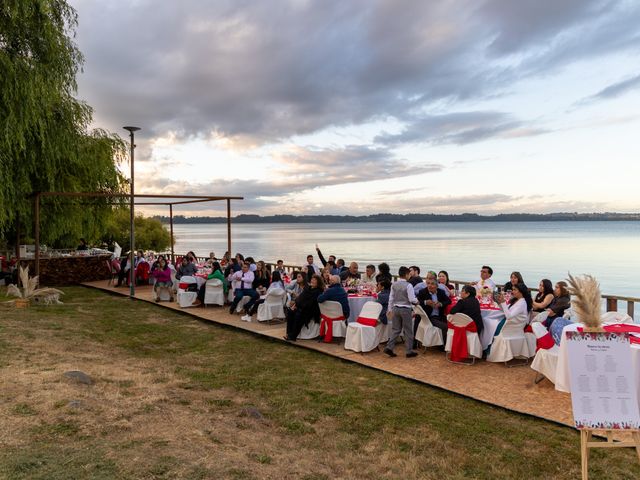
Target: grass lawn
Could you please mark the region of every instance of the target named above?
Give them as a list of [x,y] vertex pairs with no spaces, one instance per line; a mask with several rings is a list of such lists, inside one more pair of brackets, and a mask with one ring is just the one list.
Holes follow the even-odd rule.
[[[64,305],[17,310],[0,307],[0,478],[19,479],[120,478],[267,479],[297,478],[448,479],[574,479],[580,476],[579,435],[575,430],[508,412],[314,352],[210,324],[152,305],[79,287],[65,288]],[[592,452],[590,473],[592,479],[640,478],[640,467],[633,449]],[[94,385],[74,384],[62,375],[67,370],[82,370],[94,379]]]

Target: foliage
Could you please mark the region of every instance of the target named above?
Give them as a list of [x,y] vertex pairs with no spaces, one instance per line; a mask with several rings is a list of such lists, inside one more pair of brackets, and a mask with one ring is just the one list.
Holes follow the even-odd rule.
[[[0,7],[0,178],[5,179],[0,184],[0,236],[11,237],[19,221],[24,235],[32,235],[33,193],[48,191],[92,191],[113,192],[122,191],[125,182],[115,166],[125,151],[123,140],[101,129],[89,131],[92,115],[91,107],[73,97],[77,87],[75,78],[83,59],[72,38],[77,22],[76,11],[64,0],[4,0]],[[86,200],[51,198],[43,201],[42,220],[42,242],[52,245],[77,242],[77,238],[99,230],[110,207],[106,199],[92,200],[92,208],[86,208]]]
[[[171,236],[160,221],[154,218],[147,218],[140,214],[135,217],[135,244],[136,250],[147,250],[162,251],[168,249],[171,243]],[[125,208],[116,208],[110,217],[104,231],[103,240],[107,243],[115,241],[122,246],[124,252],[128,251],[130,247],[130,218],[129,209]]]

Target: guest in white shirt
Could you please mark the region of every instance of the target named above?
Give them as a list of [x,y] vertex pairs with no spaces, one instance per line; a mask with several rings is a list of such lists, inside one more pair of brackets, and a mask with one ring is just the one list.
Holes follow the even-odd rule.
[[250,269],[250,264],[245,261],[242,266],[242,270],[234,273],[231,277],[232,281],[235,281],[237,286],[234,291],[234,299],[229,311],[231,314],[235,311],[237,306],[244,296],[250,296],[250,299],[245,306],[245,313],[248,312],[255,302],[259,297],[258,293],[253,287],[253,282],[255,278],[254,273]]
[[364,275],[361,278],[362,282],[365,283],[371,283],[375,284],[376,282],[376,269],[374,265],[371,264],[366,266],[366,270]]
[[482,278],[474,285],[479,294],[484,289],[488,289],[492,291],[495,289],[496,285],[494,281],[493,281],[491,277],[493,273],[493,269],[491,267],[484,265],[486,266],[482,266],[480,273]]
[[506,321],[513,324],[521,324],[523,328],[529,323],[529,314],[532,308],[532,300],[530,292],[524,283],[520,283],[513,286],[512,293],[512,297],[508,306],[502,293],[498,298],[498,301],[506,317]]
[[314,263],[314,259],[313,255],[308,255],[306,259],[307,263],[302,269],[307,275],[307,281],[310,281],[311,277],[315,274],[320,275],[322,274],[322,267]]

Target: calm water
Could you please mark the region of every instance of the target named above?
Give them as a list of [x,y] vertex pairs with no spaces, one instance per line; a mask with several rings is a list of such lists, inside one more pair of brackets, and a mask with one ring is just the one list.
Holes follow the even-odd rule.
[[[541,278],[549,278],[554,282],[565,278],[568,271],[574,274],[590,273],[600,281],[603,293],[640,297],[640,285],[636,277],[640,272],[640,222],[492,222],[488,223],[415,223],[319,224],[238,224],[232,226],[233,253],[238,252],[268,261],[283,259],[286,263],[303,264],[308,253],[315,253],[314,244],[318,243],[324,255],[334,254],[348,262],[355,259],[362,270],[367,263],[389,262],[394,273],[400,265],[418,265],[423,270],[448,270],[451,278],[461,280],[477,280],[481,265],[487,264],[493,267],[495,280],[499,283],[508,282],[510,271],[519,270],[529,286],[536,286]],[[226,249],[226,225],[222,224],[174,225],[176,240],[176,252],[194,251],[198,256],[207,256],[212,250],[220,257]]]

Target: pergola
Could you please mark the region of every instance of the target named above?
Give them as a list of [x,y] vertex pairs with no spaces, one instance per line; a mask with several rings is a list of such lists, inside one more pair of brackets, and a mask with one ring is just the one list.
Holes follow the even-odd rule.
[[[158,205],[169,206],[171,245],[172,260],[174,256],[173,221],[173,206],[178,205],[219,201],[226,201],[227,209],[227,249],[231,254],[231,200],[243,200],[245,197],[237,196],[182,195],[138,194],[133,194],[134,200],[134,205],[147,206]],[[42,197],[119,198],[130,198],[133,196],[129,193],[74,192],[41,192],[35,194],[34,205],[35,261],[35,276],[39,275],[40,251],[40,204]],[[142,199],[148,201],[137,202],[135,199]]]

